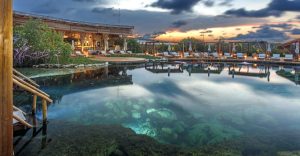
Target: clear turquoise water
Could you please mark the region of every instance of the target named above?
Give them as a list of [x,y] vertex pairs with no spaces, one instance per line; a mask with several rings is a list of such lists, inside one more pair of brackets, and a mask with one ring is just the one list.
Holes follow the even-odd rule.
[[[37,79],[43,90],[51,95],[55,102],[48,107],[48,137],[61,132],[56,129],[51,131],[51,126],[55,126],[56,122],[65,123],[72,123],[88,127],[98,125],[120,125],[131,129],[138,134],[144,134],[153,138],[160,143],[175,145],[181,148],[196,149],[209,146],[217,147],[223,145],[238,151],[242,155],[267,155],[277,153],[281,151],[300,151],[300,86],[293,81],[276,74],[278,67],[270,67],[270,77],[233,76],[229,74],[229,68],[226,64],[220,74],[209,73],[190,73],[187,71],[199,71],[200,67],[195,67],[191,70],[187,69],[177,73],[154,73],[144,68],[111,68],[107,70],[89,71],[81,74],[69,75],[53,78],[45,78]],[[33,146],[29,144],[20,155],[41,154],[27,150]],[[250,67],[249,72],[255,73],[262,72],[266,68]],[[30,109],[30,100],[21,105],[25,109]],[[56,146],[49,142],[46,148],[50,149]],[[64,131],[69,131],[68,126],[61,125]],[[248,68],[242,67],[241,72],[247,72]],[[295,71],[291,68],[287,68],[293,75]],[[171,69],[177,69],[179,66],[170,66]],[[83,133],[89,133],[88,128],[86,131],[82,130]],[[38,112],[39,119],[42,113]],[[212,71],[215,67],[210,67]]]

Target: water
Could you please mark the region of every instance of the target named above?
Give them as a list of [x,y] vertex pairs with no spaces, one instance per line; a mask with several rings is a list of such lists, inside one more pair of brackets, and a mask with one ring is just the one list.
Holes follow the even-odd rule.
[[[37,79],[43,90],[51,95],[55,102],[48,107],[48,125],[41,134],[37,133],[36,137],[32,138],[32,130],[26,132],[15,138],[15,142],[18,138],[23,138],[16,146],[17,155],[139,155],[188,155],[192,154],[197,155],[282,155],[300,151],[300,89],[298,85],[297,73],[290,67],[277,67],[257,65],[240,65],[216,64],[212,66],[204,65],[187,66],[183,69],[178,65],[170,65],[163,68],[159,67],[140,68],[114,67],[70,75],[51,77]],[[24,101],[21,107],[26,110],[30,110],[30,99],[22,96],[15,99]],[[39,111],[36,118],[41,119],[41,112]],[[25,147],[21,146],[27,142],[29,142]],[[234,77],[231,72],[234,68]]]

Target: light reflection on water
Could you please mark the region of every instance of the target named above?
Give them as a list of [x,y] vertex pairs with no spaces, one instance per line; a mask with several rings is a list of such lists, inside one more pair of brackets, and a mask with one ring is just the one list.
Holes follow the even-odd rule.
[[[293,132],[298,132],[300,129],[300,116],[299,112],[300,108],[300,88],[292,81],[276,74],[276,68],[270,68],[270,77],[262,77],[236,76],[229,75],[229,69],[226,64],[219,74],[209,73],[189,73],[188,69],[178,73],[161,73],[157,74],[143,68],[131,69],[126,71],[117,69],[117,72],[106,75],[109,79],[99,77],[91,80],[84,80],[80,79],[69,83],[58,83],[62,80],[39,80],[39,83],[46,84],[42,88],[53,97],[57,97],[56,102],[48,107],[48,115],[49,121],[68,121],[86,125],[119,124],[130,128],[139,134],[145,134],[154,138],[163,143],[179,145],[185,147],[197,147],[205,145],[216,144],[228,140],[232,140],[248,136],[253,138],[263,136],[270,134],[269,138],[281,137],[277,135]],[[250,67],[249,72],[259,72],[259,69]],[[70,82],[69,77],[60,78],[65,82]],[[170,68],[180,68],[177,66],[170,66]],[[241,71],[248,70],[244,66]],[[112,78],[107,75],[114,75]],[[300,148],[300,144],[295,147]],[[281,151],[290,149],[280,149]]]

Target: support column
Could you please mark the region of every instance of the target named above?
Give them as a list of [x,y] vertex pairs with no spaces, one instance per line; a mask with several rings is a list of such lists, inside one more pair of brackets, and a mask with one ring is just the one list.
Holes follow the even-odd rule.
[[13,84],[12,80],[13,70],[13,32],[12,34],[13,22],[12,0],[0,0],[0,58],[0,156],[12,156],[13,154],[13,96]]
[[85,38],[85,34],[84,33],[80,33],[80,38],[81,48],[81,52],[84,52],[84,46],[85,42],[84,44]]
[[109,40],[108,34],[103,34],[104,44],[104,49],[106,52],[109,48],[109,42],[108,44]]
[[123,50],[126,52],[128,48],[127,39],[128,38],[124,37],[124,41]]

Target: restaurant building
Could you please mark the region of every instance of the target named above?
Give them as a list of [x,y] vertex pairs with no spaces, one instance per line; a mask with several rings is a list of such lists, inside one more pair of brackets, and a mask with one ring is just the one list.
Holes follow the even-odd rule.
[[14,12],[14,20],[13,18],[14,25],[19,25],[23,24],[30,19],[36,19],[40,20],[45,23],[51,28],[61,33],[65,41],[73,45],[74,51],[80,51],[85,53],[89,50],[115,50],[122,49],[122,45],[117,45],[117,41],[123,40],[126,41],[127,36],[131,36],[134,28],[133,26],[121,25],[112,25],[96,23],[92,23],[75,21],[63,19],[37,15],[20,12]]

